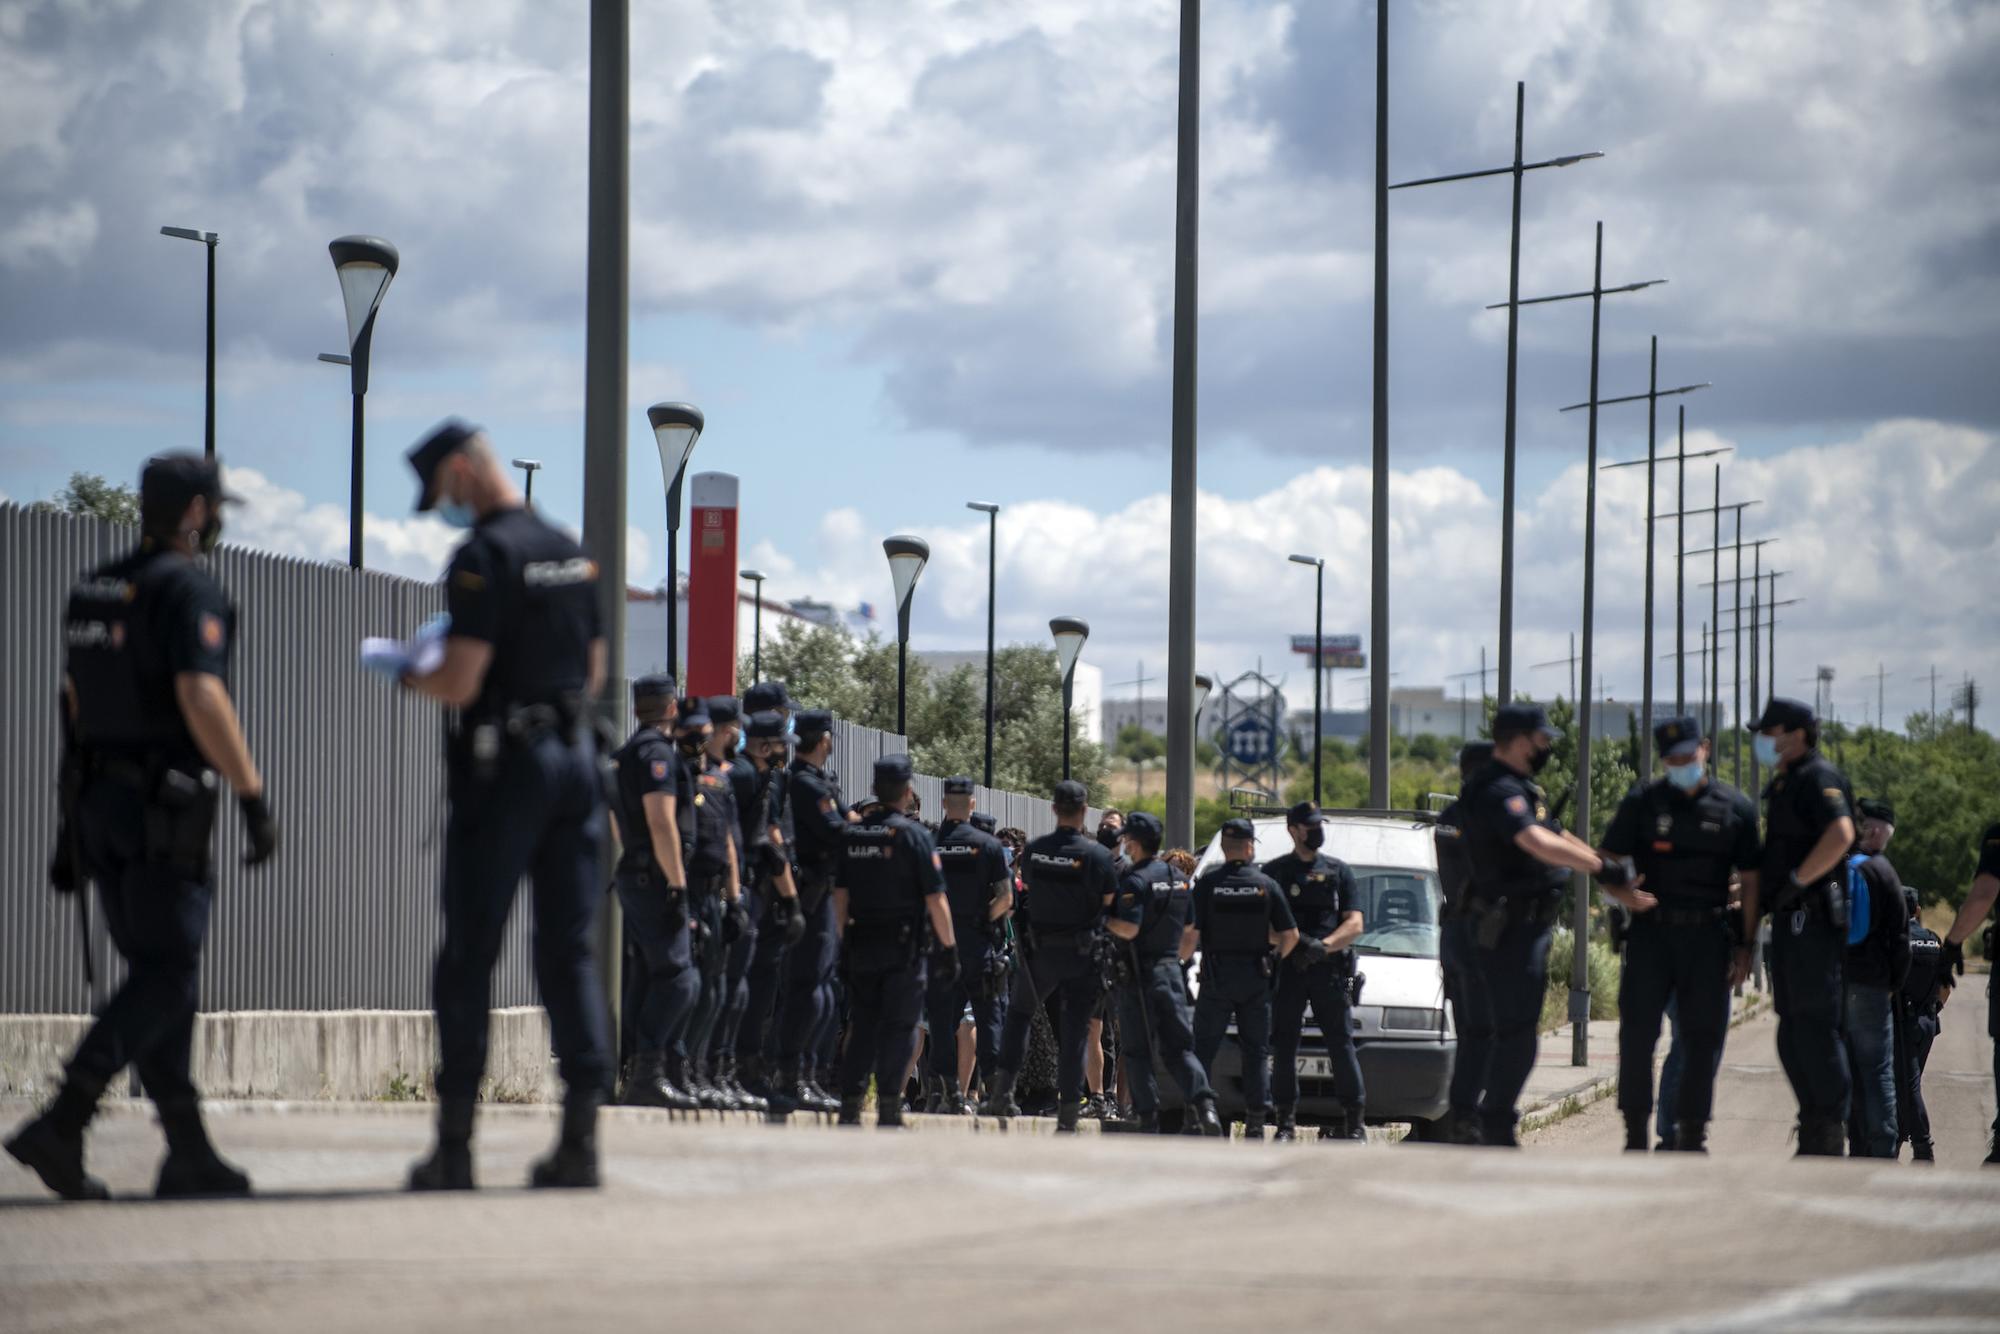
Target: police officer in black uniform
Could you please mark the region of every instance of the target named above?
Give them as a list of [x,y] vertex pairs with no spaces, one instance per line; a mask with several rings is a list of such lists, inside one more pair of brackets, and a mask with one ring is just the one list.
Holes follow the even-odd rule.
[[632,685],[635,731],[614,754],[618,800],[614,809],[620,836],[620,857],[613,883],[627,928],[644,963],[633,988],[629,1013],[636,1038],[620,1097],[628,1105],[695,1111],[701,1103],[666,1072],[668,1052],[693,1003],[699,982],[689,950],[686,859],[692,850],[693,821],[683,817],[693,803],[693,778],[669,736],[679,718],[674,679],[670,675],[654,674],[641,677]]
[[794,828],[794,856],[800,906],[805,922],[803,933],[787,954],[777,1049],[778,1071],[769,1094],[773,1111],[839,1111],[839,1102],[813,1079],[818,1043],[835,1010],[832,986],[838,947],[831,893],[832,881],[844,848],[848,822],[838,788],[826,769],[833,745],[831,713],[825,710],[806,710],[795,715],[797,750],[788,774],[788,804]]
[[1102,990],[1102,976],[1093,957],[1096,936],[1117,888],[1111,853],[1084,830],[1089,795],[1083,784],[1067,779],[1055,785],[1052,807],[1058,828],[1028,843],[1021,858],[1029,914],[1022,937],[1027,956],[1014,975],[995,1076],[980,1114],[1005,1118],[1020,1115],[1012,1096],[1036,1008],[1054,994],[1059,1002],[1057,1131],[1074,1134],[1080,1117],[1086,1043],[1093,1010]]
[[105,1185],[84,1171],[83,1136],[106,1086],[128,1063],[135,1066],[158,1111],[169,1149],[155,1184],[159,1196],[247,1194],[249,1179],[217,1155],[206,1134],[189,1070],[201,948],[206,934],[214,886],[210,850],[218,771],[235,793],[247,830],[246,864],[257,865],[272,856],[277,836],[260,775],[242,735],[227,684],[235,611],[196,558],[216,546],[225,501],[218,465],[185,453],[150,459],[141,478],[141,541],[132,551],[88,573],[70,592],[65,615],[67,653],[59,715],[63,734],[61,830],[50,876],[56,890],[73,894],[94,881],[113,942],[127,962],[127,976],[74,1052],[53,1105],[9,1139],[7,1150],[65,1199],[106,1199]]
[[689,869],[691,934],[700,985],[684,1038],[676,1050],[684,1055],[687,1085],[706,1109],[743,1110],[743,1105],[732,1092],[714,1083],[707,1064],[710,1042],[722,1012],[731,920],[741,929],[740,876],[737,846],[741,833],[723,750],[736,731],[737,704],[731,696],[697,702],[707,725],[682,733],[680,740],[695,778],[695,814],[698,826],[697,849]]
[[940,860],[929,833],[910,815],[912,766],[907,754],[877,759],[873,773],[874,802],[844,832],[844,848],[836,870],[832,898],[850,1004],[850,1022],[840,1070],[840,1125],[858,1125],[871,1073],[877,1093],[878,1126],[889,1128],[903,1125],[901,1089],[914,1052],[915,1031],[926,993],[927,954],[943,979],[956,980],[959,958]]
[[991,1084],[1004,1016],[1004,997],[992,983],[989,966],[994,953],[1006,945],[1006,918],[1013,906],[1012,879],[1001,844],[991,833],[979,831],[971,822],[975,784],[970,777],[956,776],[943,780],[943,812],[936,839],[959,958],[956,974],[947,980],[945,970],[935,970],[929,979],[927,1010],[930,1037],[927,1111],[960,1115],[967,1111],[959,1080],[957,1031],[961,1016],[970,1007],[975,1037],[975,1067],[982,1082]]
[[1765,789],[1766,839],[1759,891],[1773,918],[1771,965],[1779,1057],[1799,1104],[1798,1141],[1800,1155],[1842,1156],[1850,1091],[1850,1072],[1841,1034],[1846,940],[1845,860],[1856,841],[1853,797],[1846,777],[1817,751],[1818,725],[1811,708],[1796,700],[1773,696],[1754,725],[1757,759],[1774,773]]
[[709,1057],[711,1081],[734,1098],[744,1111],[766,1111],[766,1100],[744,1088],[737,1075],[736,1043],[748,997],[747,971],[754,953],[768,890],[761,873],[760,850],[768,839],[761,809],[763,800],[758,769],[746,753],[748,721],[753,710],[723,696],[709,700],[712,723],[720,706],[734,725],[735,736],[725,741],[722,753],[738,825],[735,836],[738,865],[740,914],[726,915],[723,928],[727,946],[721,1009],[710,1044]]
[[[1946,966],[1961,974],[1964,970],[1963,944],[1987,917],[2000,897],[2000,821],[1988,826],[1981,836],[1973,881],[1945,937],[1944,954]],[[1988,1032],[1993,1042],[1996,1106],[2000,1106],[2000,985],[2000,971],[1988,975]],[[2000,1112],[1996,1112],[1989,1153],[1984,1162],[1986,1166],[2000,1166]],[[1989,927],[1989,956],[1992,936]]]
[[[1492,758],[1492,742],[1480,740],[1467,743],[1458,754],[1462,794],[1441,811],[1433,832],[1443,906],[1440,913],[1439,942],[1444,998],[1452,1010],[1453,1026],[1459,1045],[1459,1056],[1454,1062],[1448,1097],[1449,1111],[1438,1131],[1457,1142],[1476,1144],[1481,1140],[1478,1117],[1486,1064],[1465,1059],[1464,1052],[1474,1020],[1473,1008],[1467,1002],[1468,975],[1472,965],[1472,942],[1466,913],[1473,868],[1464,833],[1463,791]],[[1490,1030],[1470,1040],[1490,1052],[1492,1039]]]
[[1214,1063],[1229,1024],[1235,1020],[1245,1106],[1245,1139],[1262,1140],[1267,1117],[1273,974],[1296,948],[1300,934],[1283,889],[1254,864],[1256,834],[1252,821],[1237,816],[1223,822],[1220,841],[1224,864],[1199,877],[1192,892],[1193,921],[1184,933],[1180,956],[1187,959],[1199,948],[1203,960],[1194,1016],[1195,1053],[1212,1085]]
[[1460,794],[1461,824],[1473,875],[1463,913],[1471,947],[1465,990],[1473,1024],[1460,1032],[1457,1059],[1483,1071],[1477,1126],[1454,1125],[1454,1141],[1516,1146],[1516,1103],[1535,1062],[1551,935],[1562,889],[1571,870],[1594,874],[1613,899],[1630,904],[1645,902],[1626,889],[1629,876],[1622,862],[1600,856],[1550,815],[1545,794],[1532,777],[1546,765],[1557,736],[1542,706],[1516,703],[1500,706],[1493,720],[1494,756]]
[[1729,907],[1731,872],[1741,877],[1746,908],[1753,900],[1761,851],[1755,807],[1746,795],[1708,774],[1710,748],[1695,717],[1671,717],[1654,726],[1655,739],[1665,767],[1664,776],[1634,788],[1618,805],[1603,841],[1604,852],[1631,859],[1646,888],[1635,896],[1620,987],[1620,1048],[1619,1105],[1627,1126],[1627,1151],[1646,1151],[1653,1106],[1653,1058],[1668,1003],[1676,1003],[1685,1060],[1673,1119],[1676,1150],[1705,1153],[1715,1071],[1728,1026],[1730,988],[1747,978],[1757,917]]
[[1328,1137],[1366,1140],[1365,1091],[1350,1024],[1351,984],[1357,970],[1351,944],[1365,929],[1356,880],[1346,863],[1324,851],[1324,818],[1312,802],[1299,802],[1287,814],[1287,831],[1294,843],[1293,851],[1264,864],[1263,869],[1285,892],[1301,938],[1278,975],[1273,1005],[1272,1032],[1273,1089],[1277,1118],[1274,1139],[1294,1140],[1298,1087],[1297,1060],[1306,1005],[1310,1004],[1326,1045],[1335,1089],[1342,1105],[1342,1119],[1326,1128]]
[[780,993],[784,961],[791,944],[801,937],[805,925],[796,890],[794,824],[790,813],[788,772],[794,729],[792,701],[783,682],[765,681],[751,687],[743,698],[750,717],[746,755],[755,767],[768,846],[760,862],[753,862],[761,895],[761,911],[744,976],[744,1007],[735,1041],[742,1089],[752,1095],[769,1101],[772,1095],[774,1015]]
[[1898,1124],[1901,1138],[1911,1144],[1912,1162],[1935,1163],[1935,1154],[1921,1082],[1931,1048],[1941,1028],[1940,1014],[1954,986],[1950,969],[1944,965],[1944,940],[1921,923],[1919,893],[1914,887],[1903,887],[1903,905],[1908,921],[1910,963],[1900,990],[1898,1062]]
[[1157,854],[1164,834],[1160,820],[1148,812],[1135,811],[1125,820],[1121,830],[1126,862],[1106,930],[1124,943],[1125,963],[1118,993],[1120,1045],[1140,1132],[1156,1134],[1159,1128],[1157,1080],[1153,1061],[1156,1048],[1182,1093],[1185,1114],[1204,1134],[1221,1135],[1214,1094],[1200,1060],[1195,1057],[1191,1017],[1179,955],[1182,938],[1192,919],[1191,885]]
[[605,1012],[592,954],[592,936],[602,885],[599,863],[605,813],[590,702],[603,683],[606,651],[597,586],[598,568],[575,541],[528,509],[482,433],[455,420],[443,424],[409,453],[422,490],[416,507],[472,532],[452,558],[446,577],[449,628],[442,662],[429,674],[403,676],[407,687],[460,711],[447,747],[449,805],[443,875],[444,938],[434,979],[440,1049],[438,1145],[410,1174],[411,1189],[471,1189],[474,1183],[470,1148],[475,1102],[486,1062],[491,980],[514,896],[524,874],[531,879],[537,981],[566,1090],[559,1144],[531,1170],[530,1184],[541,1188],[597,1186],[596,1115],[612,1081]]

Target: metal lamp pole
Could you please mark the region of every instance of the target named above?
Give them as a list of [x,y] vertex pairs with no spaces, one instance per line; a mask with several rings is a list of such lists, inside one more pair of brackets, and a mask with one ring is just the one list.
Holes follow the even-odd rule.
[[[1373,308],[1370,651],[1371,711],[1369,729],[1369,801],[1371,808],[1387,810],[1390,800],[1389,518],[1388,353],[1388,121],[1389,99],[1388,64],[1389,0],[1377,0]],[[1170,670],[1170,676],[1178,680],[1179,670]]]
[[753,569],[742,569],[739,576],[753,583],[754,592],[753,611],[753,684],[761,682],[761,626],[762,584],[766,577],[763,572]]
[[511,461],[513,466],[521,470],[524,475],[525,502],[532,506],[532,493],[535,473],[542,469],[544,465],[539,460],[516,458]]
[[1073,679],[1075,667],[1089,632],[1089,624],[1080,617],[1053,617],[1049,624],[1057,649],[1062,688],[1063,711],[1062,766],[1064,781],[1071,777],[1071,750]]
[[1169,847],[1192,844],[1194,747],[1188,694],[1194,674],[1197,522],[1197,399],[1199,137],[1201,0],[1180,0],[1179,64],[1171,429],[1169,553],[1167,794],[1164,832]]
[[1532,163],[1523,162],[1525,83],[1517,81],[1513,162],[1509,166],[1451,174],[1390,185],[1391,190],[1503,175],[1512,177],[1512,194],[1503,466],[1502,529],[1500,574],[1498,692],[1502,704],[1512,700],[1512,654],[1517,368],[1522,181],[1526,171],[1564,167],[1604,156],[1600,151],[1569,155]]
[[996,717],[996,632],[997,546],[997,515],[1001,506],[987,502],[967,502],[967,508],[987,514],[989,518],[989,565],[984,727],[984,786],[991,790],[994,782],[994,736]]
[[686,403],[661,402],[647,408],[647,418],[656,440],[665,490],[668,537],[667,568],[668,617],[667,671],[680,685],[679,636],[680,599],[678,585],[678,555],[682,491],[688,461],[705,428],[705,417],[699,409]]
[[349,360],[352,402],[350,490],[350,567],[362,568],[362,532],[364,456],[364,401],[368,384],[369,358],[375,319],[379,305],[399,267],[399,255],[395,247],[382,238],[350,234],[329,242],[329,250],[341,288],[349,336]]
[[216,359],[215,343],[216,329],[216,248],[220,238],[217,233],[177,227],[161,227],[161,235],[204,243],[207,251],[206,278],[206,357],[204,455],[211,460],[215,457]]
[[928,560],[929,548],[924,539],[900,534],[886,539],[882,544],[891,569],[893,585],[897,600],[898,632],[897,715],[897,733],[907,741],[906,712],[907,656],[912,596],[918,579]]
[[1324,559],[1313,556],[1294,554],[1288,558],[1291,562],[1312,567],[1315,571],[1315,614],[1313,734],[1313,801],[1316,806],[1322,799],[1322,683],[1324,678],[1323,609]]

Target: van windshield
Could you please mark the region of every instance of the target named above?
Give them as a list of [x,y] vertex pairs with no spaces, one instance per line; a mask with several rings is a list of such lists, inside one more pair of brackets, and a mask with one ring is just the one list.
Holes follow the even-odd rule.
[[1354,872],[1365,930],[1352,946],[1356,954],[1435,959],[1439,954],[1438,911],[1442,896],[1435,874],[1422,870],[1354,866]]

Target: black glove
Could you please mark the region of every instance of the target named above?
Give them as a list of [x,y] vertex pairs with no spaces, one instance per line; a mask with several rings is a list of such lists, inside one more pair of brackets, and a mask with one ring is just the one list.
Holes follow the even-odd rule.
[[750,929],[750,917],[740,899],[729,905],[723,920],[722,931],[722,940],[725,945],[732,945],[743,937]]
[[686,907],[686,891],[684,886],[667,885],[665,889],[667,916],[669,930],[678,930],[689,923]]
[[278,829],[264,796],[239,796],[239,805],[245,825],[249,845],[242,859],[244,866],[257,866],[270,859],[276,850],[278,839]]
[[948,987],[954,985],[961,979],[962,965],[958,950],[952,946],[941,946],[932,954],[930,979]]
[[1007,930],[1005,918],[988,920],[984,927],[984,935],[989,945],[995,949],[1001,949],[1005,947],[1007,940]]
[[1599,884],[1608,887],[1621,887],[1630,883],[1631,874],[1622,858],[1603,857],[1596,875]]
[[1947,941],[1943,947],[1943,962],[1946,970],[1962,976],[1965,970],[1965,963],[1962,943],[1951,942]]
[[786,944],[796,944],[803,936],[805,929],[804,915],[796,897],[781,896],[775,898],[772,911],[775,922],[780,926]]

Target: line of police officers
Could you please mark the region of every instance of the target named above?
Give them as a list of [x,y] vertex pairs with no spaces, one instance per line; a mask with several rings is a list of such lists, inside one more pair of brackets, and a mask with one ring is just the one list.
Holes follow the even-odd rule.
[[[1024,850],[1018,904],[998,845],[970,809],[971,780],[952,780],[938,841],[912,818],[909,759],[877,762],[871,803],[850,811],[828,769],[832,720],[766,683],[736,700],[677,701],[673,681],[649,676],[633,688],[637,729],[605,766],[590,706],[606,670],[595,562],[525,504],[483,433],[454,419],[410,451],[422,511],[468,532],[445,573],[447,616],[426,632],[441,651],[374,650],[362,665],[455,712],[448,738],[442,941],[433,979],[439,1045],[437,1145],[409,1174],[412,1190],[472,1188],[475,1104],[486,1061],[491,977],[519,881],[531,881],[535,969],[565,1090],[558,1142],[529,1177],[540,1188],[597,1185],[596,1118],[615,1075],[592,952],[607,785],[623,842],[614,880],[638,960],[623,1096],[642,1105],[826,1110],[854,1123],[872,1077],[883,1123],[895,1125],[919,1016],[929,1006],[936,1108],[957,1110],[952,1018],[971,1010],[987,1114],[1008,1115],[1034,1008],[1059,998],[1059,1130],[1076,1129],[1089,1020],[1109,978],[1120,990],[1123,1038],[1142,1126],[1157,1124],[1154,1052],[1181,1088],[1195,1131],[1219,1134],[1212,1075],[1225,1030],[1236,1025],[1249,1133],[1260,1137],[1274,1092],[1279,1137],[1293,1134],[1297,1043],[1307,1004],[1325,1035],[1348,1136],[1363,1135],[1364,1097],[1349,1026],[1353,941],[1362,928],[1349,870],[1319,849],[1320,813],[1303,805],[1287,817],[1294,851],[1259,870],[1249,821],[1222,826],[1223,863],[1190,887],[1159,858],[1160,824],[1138,813],[1122,828],[1123,864],[1084,832],[1086,791],[1067,781],[1054,791],[1055,829]],[[1676,1115],[1679,1148],[1701,1148],[1728,981],[1748,966],[1726,906],[1729,874],[1740,878],[1745,933],[1770,901],[1781,1054],[1800,1103],[1800,1152],[1837,1154],[1847,1106],[1837,871],[1855,840],[1847,782],[1817,753],[1810,709],[1775,699],[1757,724],[1759,756],[1775,769],[1761,851],[1748,801],[1705,773],[1706,746],[1692,718],[1661,725],[1668,774],[1625,798],[1601,854],[1561,829],[1534,780],[1555,738],[1539,708],[1509,704],[1496,714],[1493,745],[1439,832],[1448,903],[1444,960],[1461,1042],[1451,1101],[1455,1139],[1512,1144],[1516,1101],[1532,1064],[1555,901],[1567,872],[1586,871],[1636,917],[1624,988],[1624,1110],[1643,1124],[1660,1009],[1677,1003],[1689,1056]],[[167,1145],[158,1194],[245,1194],[250,1182],[208,1142],[189,1070],[198,970],[213,891],[210,845],[220,777],[237,797],[252,866],[273,856],[279,832],[227,690],[235,611],[198,558],[216,546],[226,495],[215,462],[170,454],[150,461],[141,477],[141,543],[75,584],[65,610],[62,818],[50,881],[68,894],[93,883],[128,976],[71,1057],[58,1095],[5,1146],[65,1198],[103,1198],[84,1166],[83,1134],[109,1081],[129,1063],[158,1107]],[[1936,955],[1944,976],[2000,891],[2000,825],[1987,832],[1972,893]],[[818,1082],[838,1044],[840,986],[850,1019],[834,1097]],[[1200,950],[1204,978],[1190,1018],[1183,966]]]

